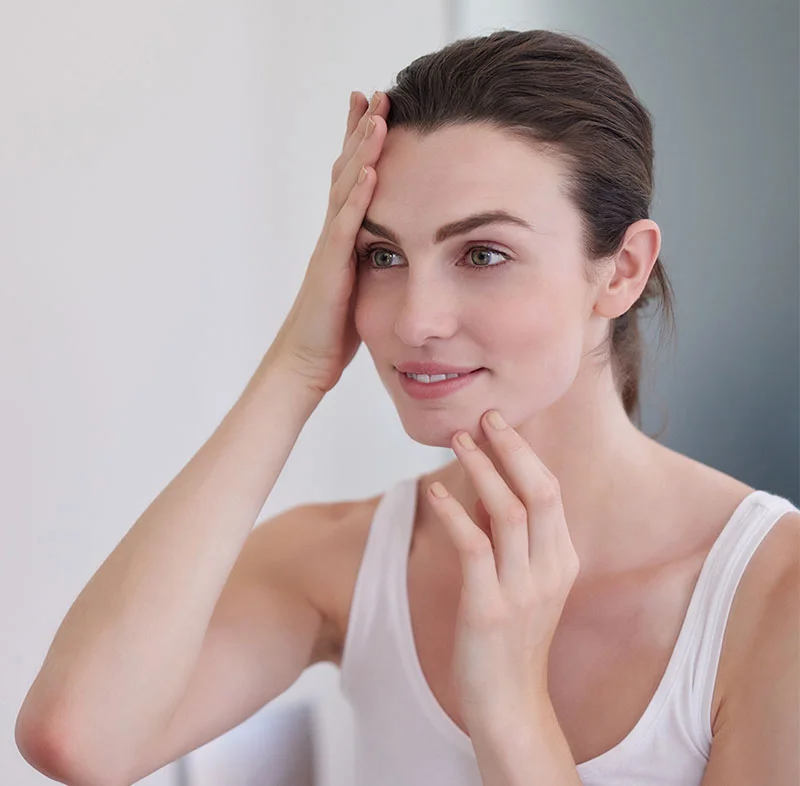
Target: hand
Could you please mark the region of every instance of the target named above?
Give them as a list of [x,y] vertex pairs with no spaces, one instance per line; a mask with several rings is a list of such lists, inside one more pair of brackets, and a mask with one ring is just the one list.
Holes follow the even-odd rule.
[[502,467],[513,488],[508,485],[487,455],[479,448],[465,449],[454,434],[453,449],[480,497],[475,512],[483,527],[477,524],[451,494],[440,500],[429,489],[427,496],[458,550],[463,580],[456,625],[453,671],[465,725],[475,727],[508,728],[527,717],[528,705],[548,696],[548,660],[550,647],[567,598],[579,571],[579,562],[566,525],[558,482],[522,437],[511,426],[497,431],[488,422],[486,412],[480,424],[492,449],[502,462]]
[[[330,196],[324,226],[309,263],[301,288],[291,309],[265,358],[269,362],[276,361],[300,376],[309,387],[323,395],[333,388],[354,356],[361,342],[354,325],[353,312],[357,262],[354,243],[376,185],[375,166],[387,133],[386,118],[390,101],[384,92],[374,93],[375,105],[370,109],[363,93],[357,92],[348,116],[342,152],[332,167]],[[365,136],[370,118],[376,123],[370,136]],[[359,184],[358,178],[363,166],[367,177]]]

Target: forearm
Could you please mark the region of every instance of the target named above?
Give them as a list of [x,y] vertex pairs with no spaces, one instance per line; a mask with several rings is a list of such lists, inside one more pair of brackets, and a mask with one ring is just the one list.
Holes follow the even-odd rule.
[[187,687],[213,610],[236,560],[305,423],[319,401],[276,366],[260,366],[243,393],[209,439],[141,515],[77,597],[58,630],[43,665],[20,711],[33,728],[58,724],[51,734],[76,750],[108,755],[136,750],[169,720]]
[[483,786],[582,786],[573,757],[549,698],[537,702],[525,719],[504,729],[470,729],[470,734],[477,759]]

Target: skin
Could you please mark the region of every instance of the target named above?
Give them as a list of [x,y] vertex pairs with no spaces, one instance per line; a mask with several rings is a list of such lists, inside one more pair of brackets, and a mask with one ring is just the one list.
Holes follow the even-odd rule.
[[[453,447],[454,435],[465,429],[511,486],[510,479],[481,426],[481,417],[496,407],[558,480],[569,532],[584,577],[638,563],[645,551],[659,548],[658,522],[641,517],[643,509],[660,510],[674,492],[665,481],[679,456],[645,435],[629,420],[613,384],[610,364],[596,350],[605,338],[610,320],[628,311],[643,291],[661,246],[660,227],[648,218],[630,225],[619,253],[602,262],[599,281],[590,284],[583,273],[580,214],[562,191],[563,168],[555,158],[493,127],[463,124],[422,136],[404,129],[389,130],[376,166],[377,184],[365,218],[393,229],[401,246],[361,228],[356,239],[359,261],[354,317],[356,327],[411,439],[430,446]],[[394,364],[426,360],[489,369],[463,390],[438,400],[418,401],[404,393]],[[489,224],[437,244],[433,234],[442,225],[479,211],[503,209],[528,221],[535,229],[503,224]],[[458,459],[435,475],[467,511],[474,511],[479,496]],[[422,496],[423,516],[435,517],[426,494]],[[485,244],[502,253],[474,249]],[[495,270],[467,268],[503,264]]]

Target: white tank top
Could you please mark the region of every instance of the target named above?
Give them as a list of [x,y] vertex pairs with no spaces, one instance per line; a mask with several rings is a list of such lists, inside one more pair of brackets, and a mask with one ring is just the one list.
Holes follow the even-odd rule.
[[[407,591],[407,567],[416,502],[417,477],[401,479],[384,494],[375,510],[357,577],[341,662],[340,687],[353,711],[355,786],[483,786],[470,739],[447,715],[432,693],[419,663],[412,632]],[[712,695],[726,622],[738,583],[752,555],[776,521],[786,512],[799,510],[788,499],[757,489],[741,502],[715,542],[705,560],[669,663],[649,705],[630,733],[615,748],[576,766],[583,786],[697,786],[701,781],[710,753]]]

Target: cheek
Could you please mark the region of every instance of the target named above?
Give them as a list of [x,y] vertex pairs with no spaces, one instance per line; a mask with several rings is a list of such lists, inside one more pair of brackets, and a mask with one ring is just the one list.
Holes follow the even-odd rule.
[[533,297],[529,295],[522,297],[505,297],[482,310],[476,321],[485,337],[504,354],[522,354],[528,357],[557,351],[568,338],[575,320],[569,304],[555,293],[551,296],[543,293]]
[[495,367],[499,380],[524,394],[527,404],[536,409],[545,408],[561,397],[575,380],[579,369],[583,348],[583,334],[581,318],[575,306],[563,299],[550,297],[508,304],[506,308],[496,312],[487,336],[497,360]]

